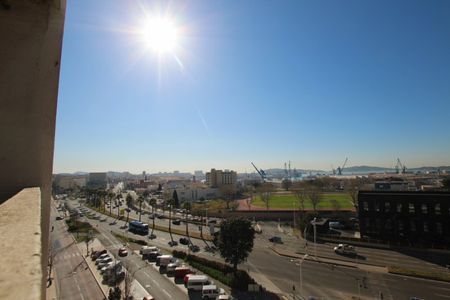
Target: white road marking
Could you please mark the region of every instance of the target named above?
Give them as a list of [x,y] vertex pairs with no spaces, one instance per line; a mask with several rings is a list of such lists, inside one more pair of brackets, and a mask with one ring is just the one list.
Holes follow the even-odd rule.
[[172,296],[164,289],[162,289],[163,292],[171,299],[172,299]]
[[435,293],[434,295],[441,297],[448,298],[450,299],[450,295],[446,295],[440,294]]

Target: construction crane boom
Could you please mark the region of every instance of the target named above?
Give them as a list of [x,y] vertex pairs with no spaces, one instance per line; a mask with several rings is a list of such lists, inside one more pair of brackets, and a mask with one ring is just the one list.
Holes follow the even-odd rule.
[[251,162],[252,166],[254,167],[257,172],[261,177],[263,180],[263,182],[266,178],[266,175],[264,171],[265,170],[259,169],[257,168],[253,162]]

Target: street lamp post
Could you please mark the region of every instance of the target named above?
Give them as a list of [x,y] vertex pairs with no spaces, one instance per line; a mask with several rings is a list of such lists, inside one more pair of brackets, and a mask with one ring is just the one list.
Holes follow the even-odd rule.
[[305,254],[301,260],[299,264],[300,264],[300,292],[302,298],[303,295],[303,287],[302,270],[302,265],[304,261],[308,256],[308,254]]
[[313,220],[314,237],[314,253],[316,260],[317,258],[317,250],[316,235],[317,237],[316,230],[316,218],[317,220],[316,216]]

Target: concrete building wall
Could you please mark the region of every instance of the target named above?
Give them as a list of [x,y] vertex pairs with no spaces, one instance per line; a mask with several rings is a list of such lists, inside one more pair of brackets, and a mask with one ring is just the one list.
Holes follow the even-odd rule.
[[[66,1],[62,0],[43,0],[39,1],[27,0],[0,1],[0,135],[2,139],[0,150],[0,202],[4,201],[25,187],[41,187],[42,243],[43,247],[42,264],[43,274],[46,274],[48,244],[50,203],[56,114],[59,76]],[[45,296],[45,281],[42,287]]]

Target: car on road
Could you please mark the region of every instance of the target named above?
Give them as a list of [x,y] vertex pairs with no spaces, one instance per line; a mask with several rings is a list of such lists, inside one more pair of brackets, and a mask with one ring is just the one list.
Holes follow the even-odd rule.
[[150,219],[154,219],[155,217],[155,215],[153,214],[149,214],[148,217]]
[[114,266],[114,262],[110,262],[108,263],[103,267],[100,269],[100,274],[104,274],[106,272]]
[[59,216],[58,217],[57,215],[56,220],[63,220],[63,217]]
[[104,267],[109,263],[113,261],[114,260],[110,257],[107,258],[102,260],[98,263],[97,268],[100,269]]
[[176,219],[172,221],[172,224],[176,225],[180,225],[181,224],[181,220],[180,219]]
[[217,224],[217,220],[213,219],[214,220],[210,220],[209,219],[208,224]]
[[200,249],[200,247],[196,245],[192,244],[189,246],[189,249],[194,252],[198,252]]
[[102,249],[104,250],[95,251],[91,253],[91,259],[94,261],[102,255],[107,253],[107,250],[106,249]]
[[274,236],[268,239],[268,240],[273,243],[280,243],[281,245],[282,241],[281,237],[277,236]]
[[334,252],[338,254],[349,255],[356,255],[356,251],[354,247],[350,245],[344,244],[339,244],[338,246],[334,247]]
[[128,252],[126,248],[123,247],[118,250],[118,254],[120,257],[124,257],[128,255]]
[[194,274],[195,272],[188,267],[184,266],[180,266],[182,267],[176,267],[174,271],[174,275],[175,279],[178,279],[183,278],[188,274]]
[[159,219],[163,219],[166,217],[162,214],[158,214],[155,216]]
[[174,241],[170,241],[168,242],[169,246],[174,247],[172,246],[177,246],[178,244],[178,242],[173,240]]
[[110,256],[109,255],[108,253],[103,253],[105,254],[102,254],[98,256],[93,260],[96,260],[96,262],[94,263],[99,264],[97,263],[104,259]]
[[344,229],[345,227],[342,223],[338,222],[329,222],[329,228],[332,229]]
[[157,257],[161,255],[162,254],[158,251],[154,251],[152,252],[148,252],[150,253],[143,254],[142,259],[145,260],[152,261],[156,261]]
[[189,239],[184,237],[183,237],[179,239],[180,244],[187,245],[189,244]]
[[214,300],[220,295],[225,294],[225,293],[224,289],[220,288],[219,288],[215,285],[203,285],[202,290],[202,299],[205,300],[214,299]]
[[156,299],[152,296],[150,295],[146,295],[148,296],[143,297],[143,300],[154,300]]

